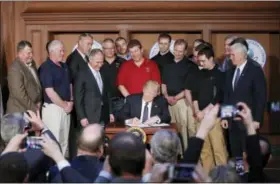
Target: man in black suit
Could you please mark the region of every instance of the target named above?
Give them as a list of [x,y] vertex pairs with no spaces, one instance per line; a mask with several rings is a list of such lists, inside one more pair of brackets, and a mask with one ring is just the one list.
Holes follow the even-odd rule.
[[74,50],[67,58],[66,63],[68,64],[73,81],[77,75],[78,72],[84,68],[86,68],[89,60],[88,56],[91,50],[93,42],[93,38],[90,34],[86,33],[84,33],[79,36],[78,45],[77,49]]
[[[93,38],[90,34],[86,33],[82,33],[79,37],[78,42],[78,46],[67,58],[66,62],[68,66],[70,71],[71,77],[73,84],[75,81],[75,79],[79,71],[82,70],[87,67],[88,60],[88,56],[91,50],[93,42]],[[71,124],[69,140],[69,154],[70,158],[73,158],[76,154],[77,149],[76,146],[76,141],[79,128],[77,127],[79,123],[78,121],[77,123],[77,116],[75,111],[73,111],[71,115],[72,115],[71,120]]]
[[108,91],[106,86],[106,82],[104,81],[102,76],[99,71],[102,66],[104,61],[104,57],[103,52],[99,49],[93,49],[89,55],[89,61],[88,66],[79,72],[75,80],[74,91],[75,106],[78,120],[83,128],[90,123],[100,123],[104,125],[110,121],[114,121],[114,118],[112,114],[110,114],[109,99]]
[[[240,43],[236,43],[231,46],[230,57],[235,67],[234,67],[227,72],[226,77],[224,97],[224,104],[234,105],[238,102],[245,102],[252,110],[252,112],[255,128],[259,129],[262,124],[263,120],[264,111],[266,102],[266,82],[263,70],[259,64],[255,62],[250,62],[247,58],[247,47]],[[233,157],[238,157],[242,156],[244,148],[245,135],[246,131],[243,124],[235,118],[230,120],[222,120],[222,128],[229,128],[229,140],[231,149],[231,153]]]
[[[103,154],[104,133],[104,129],[98,124],[91,124],[82,130],[77,142],[78,150],[78,154],[71,162],[71,167],[82,175],[85,179],[87,183],[94,182],[97,177],[103,166],[103,163],[99,160]],[[63,180],[57,166],[55,166],[50,169],[49,182],[53,183],[57,183],[68,182],[68,181]],[[71,182],[80,182],[76,177],[71,178]]]
[[118,114],[117,117],[123,122],[131,120],[135,122],[141,122],[152,121],[160,123],[161,122],[166,123],[170,123],[171,118],[168,109],[168,104],[166,100],[161,96],[158,96],[160,86],[158,82],[152,80],[148,80],[145,84],[143,88],[143,93],[141,94],[135,94],[131,95],[126,98],[126,103]]

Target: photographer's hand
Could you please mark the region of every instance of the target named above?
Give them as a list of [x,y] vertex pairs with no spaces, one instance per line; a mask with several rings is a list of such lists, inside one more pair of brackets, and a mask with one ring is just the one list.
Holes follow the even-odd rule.
[[148,173],[150,173],[153,167],[153,158],[148,150],[146,148],[145,157],[146,157],[145,162],[145,167],[142,172],[142,174],[143,176]]
[[9,152],[16,152],[20,151],[20,146],[23,142],[25,138],[26,138],[28,134],[26,133],[24,134],[18,134],[11,139],[5,149],[1,154],[2,155]]
[[205,115],[201,122],[201,124],[198,131],[197,132],[196,137],[200,138],[204,140],[205,138],[214,126],[216,122],[219,109],[219,105],[217,103],[210,111],[210,108],[208,112],[206,111]]
[[41,119],[39,110],[37,110],[36,114],[32,111],[30,110],[26,111],[30,114],[27,117],[27,118],[29,121],[30,123],[31,121],[32,126],[31,130],[35,131],[39,131],[43,129],[44,128],[44,124],[42,120]]
[[168,173],[168,169],[169,163],[164,163],[166,164],[160,164],[152,168],[151,175],[151,176],[148,182],[151,183],[163,183],[168,181],[165,181],[169,178],[165,178],[166,176],[167,171]]
[[63,156],[57,143],[51,139],[48,135],[44,135],[42,136],[42,140],[39,144],[42,146],[42,150],[44,153],[46,155],[53,159],[56,163],[60,163],[58,162],[65,160],[64,156]]
[[226,120],[222,120],[221,123],[222,128],[227,129],[228,127],[228,121]]
[[240,102],[236,105],[239,106],[243,109],[239,112],[238,111],[238,115],[241,116],[242,119],[244,124],[247,129],[248,135],[252,135],[256,134],[255,126],[254,123],[250,108],[244,103],[242,102]]

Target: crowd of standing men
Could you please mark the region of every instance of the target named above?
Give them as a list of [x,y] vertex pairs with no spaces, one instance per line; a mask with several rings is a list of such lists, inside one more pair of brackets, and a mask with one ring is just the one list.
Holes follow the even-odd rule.
[[[169,34],[161,33],[158,38],[159,53],[151,59],[145,58],[141,41],[133,39],[127,43],[126,39],[120,37],[115,40],[107,37],[102,44],[102,49],[92,49],[93,38],[90,34],[84,33],[79,36],[77,48],[64,60],[65,49],[62,41],[54,40],[47,43],[48,59],[37,69],[33,57],[32,46],[30,42],[26,41],[19,42],[17,48],[17,55],[8,72],[8,83],[10,94],[7,106],[7,113],[33,111],[41,111],[43,121],[54,135],[61,145],[63,154],[67,155],[70,137],[70,157],[75,156],[76,152],[75,144],[76,140],[76,133],[89,124],[99,123],[103,126],[110,122],[118,122],[121,118],[119,113],[123,107],[128,96],[141,93],[147,81],[154,81],[161,85],[161,90],[157,95],[162,95],[170,114],[172,123],[176,123],[178,129],[181,136],[183,151],[188,147],[188,138],[195,135],[206,112],[217,103],[235,105],[239,102],[245,103],[251,108],[256,130],[261,128],[266,100],[266,83],[263,71],[259,64],[247,56],[248,46],[246,39],[230,35],[225,38],[225,57],[222,63],[214,61],[215,56],[213,46],[209,43],[201,39],[194,40],[192,55],[187,55],[188,43],[183,39],[176,40],[174,44],[174,52],[169,51],[172,38]],[[237,119],[222,120],[218,118],[215,126],[205,141],[201,154],[201,162],[206,171],[210,171],[215,165],[221,165],[227,163],[229,150],[230,155],[234,157],[242,157],[245,145],[246,130],[242,122]],[[228,142],[225,138],[223,128],[227,130]],[[134,118],[142,119],[142,115]],[[226,141],[230,145],[228,151]]]

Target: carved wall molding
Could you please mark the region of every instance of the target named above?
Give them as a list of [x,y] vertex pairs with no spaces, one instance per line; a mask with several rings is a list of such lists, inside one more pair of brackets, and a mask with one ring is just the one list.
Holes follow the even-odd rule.
[[[63,23],[65,24],[74,22],[77,23],[85,22],[90,23],[100,22],[109,23],[113,22],[116,23],[135,23],[144,21],[151,22],[164,22],[168,21],[170,23],[174,22],[191,23],[216,23],[235,22],[246,23],[269,22],[275,22],[279,21],[280,11],[277,13],[264,13],[260,14],[248,13],[238,13],[240,12],[230,13],[223,12],[215,13],[206,13],[202,12],[192,13],[171,13],[167,12],[159,13],[142,13],[136,12],[132,14],[126,13],[112,13],[108,14],[92,13],[23,13],[22,16],[26,23],[27,24],[37,24],[43,22],[47,24],[59,24]],[[109,22],[103,22],[107,20]]]
[[280,8],[280,2],[271,2],[267,1],[259,2],[232,2],[228,1],[206,2],[202,2],[200,1],[196,2],[176,1],[166,2],[162,1],[136,2],[131,1],[123,2],[104,2],[99,1],[85,2],[40,2],[33,1],[28,3],[28,5],[25,11],[27,13],[75,13],[79,12],[84,13],[89,12],[93,13],[94,12],[184,12],[188,13],[195,12],[246,12],[250,11],[253,12],[279,12]]

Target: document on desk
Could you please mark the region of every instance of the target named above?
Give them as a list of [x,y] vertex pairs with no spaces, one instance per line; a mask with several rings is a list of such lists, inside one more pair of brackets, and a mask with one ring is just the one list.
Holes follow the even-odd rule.
[[147,124],[142,124],[144,123],[138,124],[126,123],[127,126],[133,127],[146,128],[161,127],[165,127],[170,126],[170,125],[166,123],[154,124],[151,125]]

